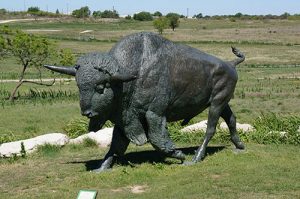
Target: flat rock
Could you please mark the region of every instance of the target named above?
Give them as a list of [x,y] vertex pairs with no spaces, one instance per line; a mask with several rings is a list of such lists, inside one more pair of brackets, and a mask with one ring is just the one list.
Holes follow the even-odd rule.
[[276,134],[280,136],[280,137],[284,137],[288,135],[288,132],[284,131],[271,131],[267,134]]
[[69,139],[65,134],[57,133],[50,133],[52,134],[47,134],[35,137],[35,138],[6,143],[3,143],[0,147],[0,157],[10,157],[14,155],[18,155],[17,156],[21,155],[21,143],[23,142],[25,149],[26,153],[30,153],[36,150],[38,146],[47,144],[56,145],[62,146],[68,143]]
[[70,139],[70,143],[72,144],[76,144],[84,142],[83,141],[83,140],[88,138],[96,141],[99,146],[102,147],[106,147],[110,145],[111,144],[113,128],[105,128],[95,132],[91,132],[80,136],[74,139]]
[[[249,124],[242,124],[238,123],[237,122],[236,127],[238,131],[250,132],[255,130],[253,126]],[[223,121],[220,125],[220,129],[227,130],[228,130],[228,127],[226,123],[224,122]]]
[[207,126],[207,120],[206,120],[199,122],[192,125],[187,126],[180,130],[180,132],[191,132],[200,131],[204,131],[205,133]]
[[[180,130],[182,132],[190,132],[203,131],[205,132],[207,128],[207,120],[203,120],[203,121],[196,123],[192,125],[187,126]],[[242,124],[238,123],[236,124],[237,130],[238,130],[246,132],[250,132],[255,130],[253,126],[249,124]],[[226,123],[224,122],[223,121],[220,125],[220,129],[227,130],[228,130],[228,127]]]

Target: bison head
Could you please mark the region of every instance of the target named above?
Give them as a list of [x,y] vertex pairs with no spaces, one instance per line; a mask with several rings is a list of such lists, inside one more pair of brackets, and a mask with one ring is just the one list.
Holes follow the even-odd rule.
[[80,103],[81,111],[82,115],[86,116],[92,119],[97,119],[99,123],[100,129],[106,120],[110,119],[110,115],[112,111],[116,105],[116,92],[122,83],[134,80],[136,76],[129,74],[124,73],[119,65],[116,60],[107,54],[97,53],[90,53],[83,56],[78,59],[76,65],[73,67],[62,67],[45,65],[45,67],[51,70],[61,73],[70,75],[75,76],[80,95]]

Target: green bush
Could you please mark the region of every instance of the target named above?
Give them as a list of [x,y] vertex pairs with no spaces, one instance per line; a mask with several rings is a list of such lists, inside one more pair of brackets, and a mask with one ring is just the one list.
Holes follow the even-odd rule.
[[139,12],[141,13],[134,14],[133,18],[134,20],[143,21],[152,21],[153,19],[153,15],[152,17],[151,13],[147,12]]
[[125,18],[125,19],[130,20],[133,18],[129,15],[128,14]]
[[[67,124],[63,129],[70,138],[75,138],[84,134],[88,133],[88,124],[89,122],[87,118],[82,117],[82,118],[73,119],[67,123]],[[109,128],[115,126],[109,121],[107,121],[104,125],[104,127]]]
[[165,29],[167,28],[169,24],[169,20],[165,17],[160,17],[156,19],[153,22],[153,24],[154,28],[158,30],[159,34],[162,34],[164,30]]
[[3,143],[11,142],[16,139],[14,134],[11,132],[7,133],[1,133],[0,136],[0,145]]
[[77,119],[72,119],[69,123],[68,121],[67,125],[63,128],[67,135],[71,138],[75,138],[79,136],[87,133],[88,131],[88,119],[84,118],[81,118]]
[[[300,144],[300,132],[298,132],[298,129],[300,125],[300,117],[298,116],[283,116],[272,113],[268,113],[270,114],[263,114],[254,121],[254,126],[256,130],[256,131],[249,135],[250,136],[250,140],[257,142],[257,143],[268,144],[272,143],[277,144],[292,144],[296,145]],[[282,133],[285,132],[287,133]]]
[[93,17],[109,18],[119,18],[119,15],[117,11],[115,10],[104,10],[103,12],[99,11],[94,11],[93,13]]
[[82,7],[79,9],[73,10],[72,15],[73,16],[77,18],[85,18],[90,16],[91,12],[88,6],[84,6],[86,7]]

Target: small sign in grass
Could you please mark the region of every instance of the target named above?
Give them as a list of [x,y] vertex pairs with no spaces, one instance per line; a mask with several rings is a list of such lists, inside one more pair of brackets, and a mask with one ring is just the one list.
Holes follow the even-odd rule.
[[77,199],[96,199],[97,193],[97,191],[87,190],[80,190],[78,194]]

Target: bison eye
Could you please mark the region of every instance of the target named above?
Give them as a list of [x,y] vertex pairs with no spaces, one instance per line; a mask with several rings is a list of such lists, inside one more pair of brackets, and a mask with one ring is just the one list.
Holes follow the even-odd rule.
[[95,87],[97,88],[95,88],[98,93],[101,94],[103,93],[105,87],[103,86],[105,85],[100,84]]

